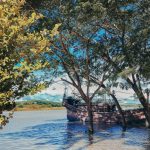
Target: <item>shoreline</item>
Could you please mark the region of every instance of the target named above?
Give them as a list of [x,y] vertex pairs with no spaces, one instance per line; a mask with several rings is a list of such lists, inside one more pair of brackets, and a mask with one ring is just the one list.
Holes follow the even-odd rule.
[[15,107],[14,112],[21,111],[39,111],[52,110],[65,110],[65,107],[52,107],[38,108],[27,108],[23,107],[25,108],[16,108]]
[[41,100],[32,100],[30,101],[26,101],[16,102],[16,106],[14,110],[15,111],[40,111],[44,110],[42,111],[47,110],[63,110],[66,108],[62,106],[62,103],[57,102],[53,102]]

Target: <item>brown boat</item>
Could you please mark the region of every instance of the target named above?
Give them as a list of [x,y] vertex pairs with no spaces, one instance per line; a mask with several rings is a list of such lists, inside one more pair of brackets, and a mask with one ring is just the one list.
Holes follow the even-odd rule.
[[[117,105],[108,103],[104,102],[106,103],[94,103],[92,104],[93,118],[94,122],[107,123],[121,123],[121,116],[116,108],[116,106]],[[77,99],[73,97],[68,97],[64,96],[63,101],[63,106],[66,107],[67,111],[67,119],[70,121],[82,121],[84,122],[89,120],[88,117],[87,107],[85,103],[81,103],[80,100]],[[133,123],[141,122],[145,121],[145,117],[142,108],[140,108],[136,109],[124,110],[125,118],[128,123]]]

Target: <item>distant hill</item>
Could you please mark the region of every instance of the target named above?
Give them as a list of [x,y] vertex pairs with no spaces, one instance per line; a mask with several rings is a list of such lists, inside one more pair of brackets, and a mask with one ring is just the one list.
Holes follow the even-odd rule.
[[39,94],[25,96],[17,101],[21,101],[36,100],[44,100],[54,102],[62,102],[63,95],[53,95],[45,93],[37,93]]
[[[16,101],[27,101],[36,100],[40,100],[54,102],[62,102],[63,96],[62,94],[55,94],[41,93],[36,93],[38,94],[25,96],[24,97]],[[128,98],[129,99],[119,99],[119,103],[122,105],[130,105],[128,104],[132,105],[136,104],[140,104],[139,100],[136,100]]]

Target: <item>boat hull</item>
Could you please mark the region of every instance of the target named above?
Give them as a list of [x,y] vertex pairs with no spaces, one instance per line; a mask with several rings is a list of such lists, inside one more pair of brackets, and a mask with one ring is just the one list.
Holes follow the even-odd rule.
[[[93,112],[93,120],[94,122],[111,123],[116,124],[116,123],[118,124],[122,122],[122,120],[121,116],[118,111],[113,111],[115,112]],[[124,114],[125,116],[126,122],[130,123],[135,122],[145,121],[145,117],[142,109],[136,109],[132,110],[124,110]],[[87,111],[72,110],[67,108],[67,117],[68,121],[82,121],[84,122],[89,121],[88,115]]]
[[[120,114],[113,105],[106,104],[100,105],[102,104],[92,104],[93,121],[95,122],[106,123],[113,123],[117,124],[122,123],[122,118]],[[63,102],[63,106],[65,106],[67,110],[67,119],[70,121],[82,121],[84,122],[89,121],[88,113],[87,109],[87,105],[85,104],[74,103],[76,102],[76,99],[70,98],[66,99],[64,98]],[[143,109],[140,108],[138,109],[125,110],[123,111],[125,118],[126,122],[129,123],[134,123],[141,122],[145,121],[145,117]]]

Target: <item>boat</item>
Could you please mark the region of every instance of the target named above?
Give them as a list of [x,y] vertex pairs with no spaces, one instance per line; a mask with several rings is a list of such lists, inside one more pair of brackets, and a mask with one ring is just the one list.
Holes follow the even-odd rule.
[[[102,102],[93,102],[92,105],[93,121],[95,122],[119,124],[123,122],[122,121],[121,116],[114,103]],[[67,110],[67,117],[68,121],[79,121],[88,122],[89,120],[88,115],[87,106],[85,103],[81,102],[81,100],[76,98],[72,96],[66,96],[64,93],[63,101],[63,105]],[[145,116],[142,108],[135,108],[137,109],[133,109],[123,110],[124,115],[127,123],[136,123],[145,122]]]

